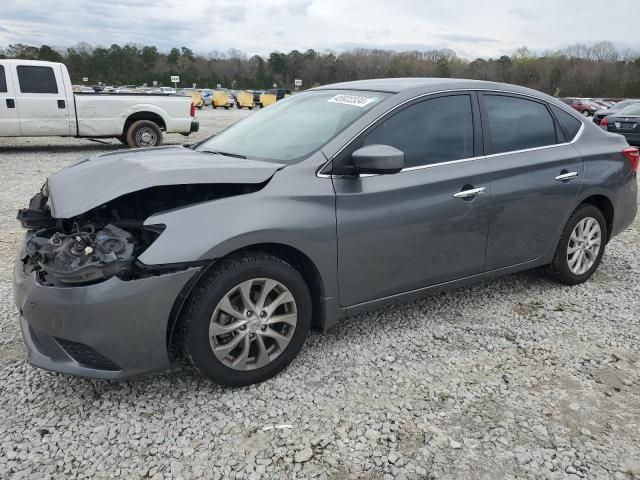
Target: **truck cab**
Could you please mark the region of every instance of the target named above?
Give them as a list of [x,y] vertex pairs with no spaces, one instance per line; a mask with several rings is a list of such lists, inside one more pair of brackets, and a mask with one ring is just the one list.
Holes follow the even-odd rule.
[[73,105],[70,105],[69,98],[73,99],[72,86],[62,64],[40,61],[3,60],[0,64],[0,133],[4,136],[41,136],[45,135],[60,136],[77,135],[77,129]]

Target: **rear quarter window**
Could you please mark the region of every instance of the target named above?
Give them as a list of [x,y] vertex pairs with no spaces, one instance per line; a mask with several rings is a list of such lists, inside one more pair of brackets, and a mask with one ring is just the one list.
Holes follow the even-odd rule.
[[552,145],[557,143],[554,121],[546,106],[538,102],[517,97],[484,94],[484,100],[489,126],[491,143],[495,154]]
[[568,142],[572,141],[576,136],[581,127],[582,123],[577,119],[573,116],[560,108],[553,105],[550,106],[558,122],[566,140]]
[[17,70],[19,86],[22,93],[58,93],[57,85],[54,72],[51,67],[37,66],[18,66]]

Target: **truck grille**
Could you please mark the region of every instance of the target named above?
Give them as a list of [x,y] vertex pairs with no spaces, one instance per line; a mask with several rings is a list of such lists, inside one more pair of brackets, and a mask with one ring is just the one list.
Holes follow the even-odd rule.
[[119,366],[107,358],[90,347],[84,344],[55,337],[55,339],[60,346],[64,349],[67,354],[80,364],[86,367],[102,370],[116,371],[121,369]]

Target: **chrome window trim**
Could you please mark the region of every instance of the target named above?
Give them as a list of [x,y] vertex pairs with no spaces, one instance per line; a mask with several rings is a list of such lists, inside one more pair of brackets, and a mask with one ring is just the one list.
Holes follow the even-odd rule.
[[[479,92],[499,93],[518,96],[528,97],[547,104],[548,101],[537,96],[522,93],[487,89],[458,89],[454,90],[443,90],[421,94],[404,101],[378,116],[363,128],[346,143],[328,160],[320,166],[316,173],[317,178],[343,178],[347,176],[343,175],[333,175],[320,173],[328,164],[351,144],[354,140],[375,123],[385,116],[393,112],[397,109],[409,103],[421,98],[439,94],[450,93]],[[517,154],[564,146],[571,145],[577,142],[581,136],[585,128],[585,124],[582,118],[578,119],[577,116],[573,115],[576,119],[580,120],[581,125],[578,131],[572,140],[567,142],[524,149],[479,156],[411,167],[404,168],[399,173],[407,172],[448,165],[467,162],[483,158],[492,158],[501,156]],[[364,178],[380,175],[378,174],[361,174],[357,178]]]

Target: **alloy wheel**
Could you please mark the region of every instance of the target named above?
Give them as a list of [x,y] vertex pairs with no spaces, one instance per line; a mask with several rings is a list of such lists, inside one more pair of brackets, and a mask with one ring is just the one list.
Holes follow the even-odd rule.
[[597,260],[600,251],[602,239],[602,231],[600,225],[596,219],[592,217],[585,217],[576,225],[570,237],[567,248],[567,260],[570,271],[575,275],[583,275],[591,269]]
[[255,278],[241,283],[232,288],[218,303],[211,318],[209,329],[209,341],[214,354],[225,366],[238,370],[252,370],[266,366],[283,353],[292,339],[298,319],[295,299],[288,288],[278,281],[268,278]]

